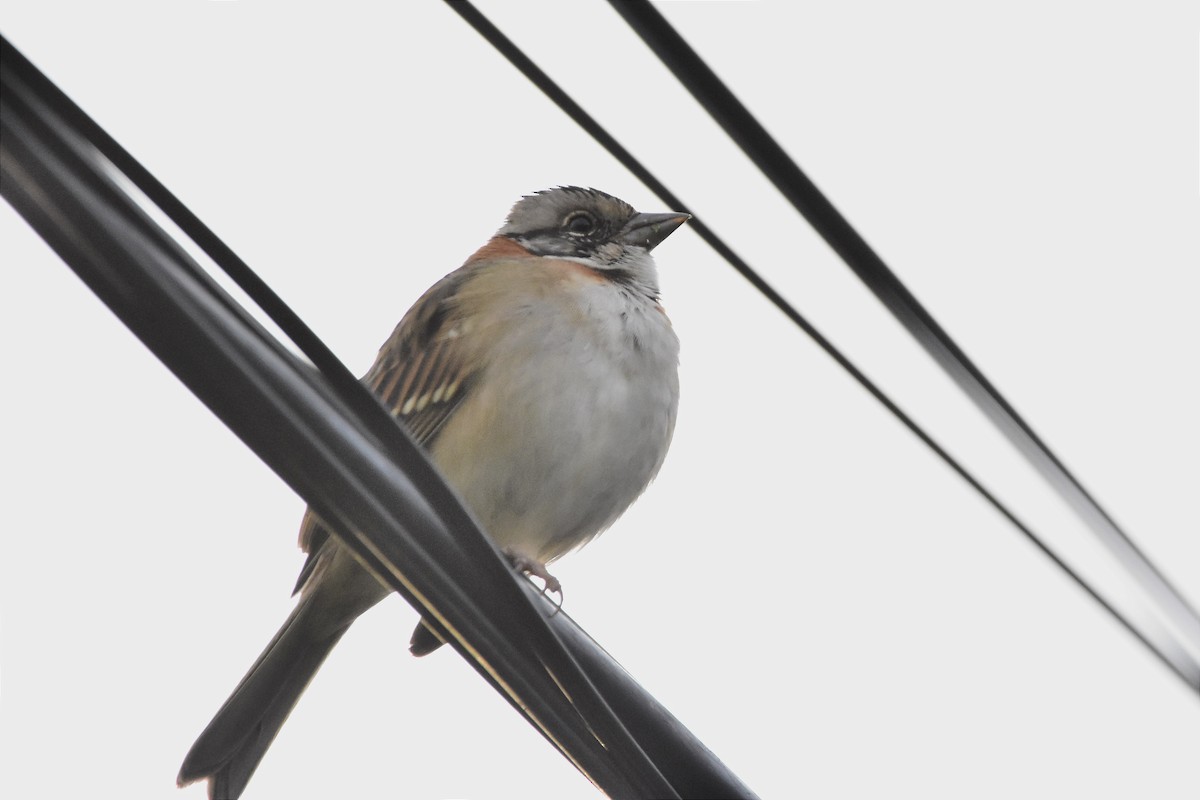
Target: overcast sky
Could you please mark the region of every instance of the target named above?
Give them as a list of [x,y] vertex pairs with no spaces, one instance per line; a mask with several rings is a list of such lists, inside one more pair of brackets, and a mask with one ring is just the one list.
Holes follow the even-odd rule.
[[[657,483],[607,534],[557,565],[571,615],[762,797],[1195,798],[1200,700],[685,228],[657,249],[665,303],[683,343],[681,408],[675,444]],[[957,3],[668,2],[660,6],[1063,460],[1193,603],[1200,601],[1198,278],[1200,257],[1197,5],[1189,3],[1014,2],[986,15]],[[559,184],[595,185],[647,211],[667,210],[441,3],[71,2],[0,0],[0,30],[251,264],[359,374],[412,300],[488,238],[521,194]],[[294,542],[303,505],[107,311],[7,205],[0,205],[0,337],[7,374],[2,450],[7,520],[0,563],[0,795],[16,798],[102,797],[200,800],[204,789],[172,786],[183,755],[287,614],[302,557]],[[490,2],[478,5],[961,460],[1140,620],[1148,613],[1063,504],[715,126],[604,2]],[[249,785],[245,798],[595,798],[598,793],[450,651],[415,661],[405,651],[416,613],[393,597],[354,626],[317,677]]]

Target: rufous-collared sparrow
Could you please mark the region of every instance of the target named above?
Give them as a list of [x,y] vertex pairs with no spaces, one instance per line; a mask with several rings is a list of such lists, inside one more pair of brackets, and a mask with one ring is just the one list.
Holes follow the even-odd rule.
[[[500,231],[461,266],[431,287],[402,318],[363,380],[423,447],[484,528],[521,571],[540,577],[552,591],[560,587],[545,565],[590,540],[614,522],[656,476],[672,438],[678,399],[678,340],[659,302],[658,278],[650,251],[689,218],[685,213],[640,214],[622,200],[593,189],[560,186],[518,200]],[[309,555],[297,584],[300,600],[284,625],[190,750],[179,773],[179,785],[210,777],[209,797],[237,798],[307,684],[353,620],[388,594],[386,588],[345,550],[310,510],[301,524],[300,545]],[[412,652],[423,656],[442,641],[422,624],[413,635]]]

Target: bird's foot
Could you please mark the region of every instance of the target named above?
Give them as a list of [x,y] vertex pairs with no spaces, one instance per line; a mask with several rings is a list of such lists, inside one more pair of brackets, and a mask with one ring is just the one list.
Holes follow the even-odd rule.
[[505,550],[504,552],[514,569],[522,573],[537,577],[543,580],[544,584],[543,593],[549,592],[559,595],[561,604],[561,599],[563,595],[561,582],[547,571],[545,564],[537,560],[516,552]]

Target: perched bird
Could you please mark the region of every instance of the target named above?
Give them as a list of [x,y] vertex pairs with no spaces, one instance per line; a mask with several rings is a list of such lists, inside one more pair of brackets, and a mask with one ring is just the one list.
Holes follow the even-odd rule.
[[[460,267],[432,286],[402,318],[363,380],[420,443],[484,528],[520,571],[540,577],[552,591],[560,587],[545,565],[603,532],[641,494],[663,463],[674,429],[678,397],[678,340],[659,302],[658,276],[650,251],[689,218],[685,213],[641,214],[621,200],[592,188],[560,187],[525,196],[514,205],[503,228]],[[181,786],[208,777],[210,798],[238,798],[313,674],[354,620],[389,592],[337,542],[310,508],[301,524],[300,545],[309,554],[296,585],[300,598],[291,615],[187,754],[177,780]],[[422,656],[442,644],[422,623],[412,637],[411,652]]]

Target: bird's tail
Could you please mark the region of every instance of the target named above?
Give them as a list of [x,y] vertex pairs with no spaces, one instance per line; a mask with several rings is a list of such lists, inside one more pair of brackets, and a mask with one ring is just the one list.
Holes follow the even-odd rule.
[[328,625],[320,624],[321,615],[315,608],[318,596],[303,596],[282,627],[188,752],[177,779],[180,787],[209,777],[209,797],[213,800],[237,800],[302,693],[329,653],[349,627],[351,620],[331,631]]

